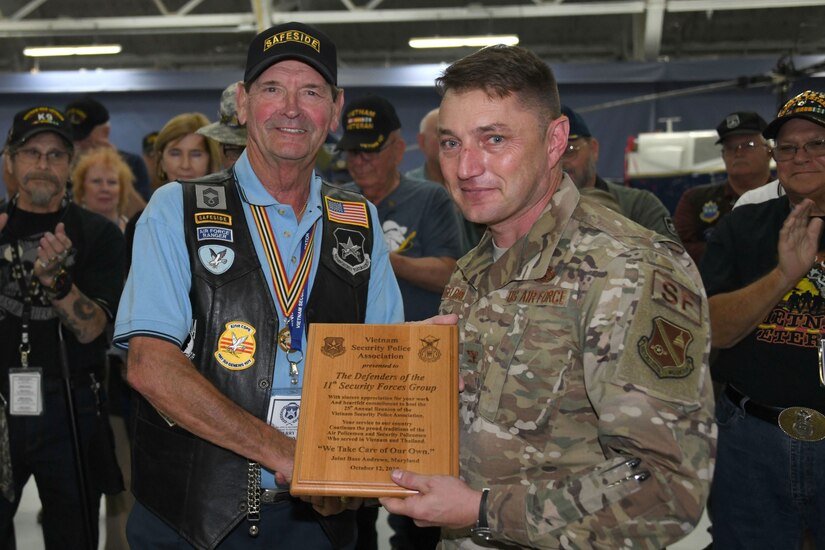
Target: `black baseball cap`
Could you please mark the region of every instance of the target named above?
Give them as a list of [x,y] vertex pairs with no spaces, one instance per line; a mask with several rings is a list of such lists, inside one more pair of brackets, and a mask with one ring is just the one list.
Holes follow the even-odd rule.
[[73,146],[72,130],[65,115],[57,109],[49,106],[35,106],[23,110],[15,114],[12,125],[7,138],[7,146],[18,146],[22,144],[34,135],[45,132],[54,132],[64,139],[69,147]]
[[787,102],[780,110],[777,115],[777,118],[772,121],[763,132],[764,137],[768,139],[775,139],[782,125],[789,120],[796,118],[801,118],[819,125],[825,127],[825,93],[808,90],[799,94]]
[[337,86],[337,70],[336,47],[329,37],[316,28],[297,22],[292,22],[274,26],[256,36],[249,46],[244,81],[248,85],[273,64],[286,59],[295,59],[306,63],[314,68],[330,83]]
[[339,150],[368,152],[381,150],[386,143],[391,132],[401,128],[401,124],[393,105],[383,97],[375,96],[369,96],[364,98],[353,101],[346,106],[342,119],[342,124],[344,132],[336,147]]
[[66,107],[66,115],[72,127],[73,131],[74,139],[79,141],[86,138],[96,126],[103,124],[109,121],[109,112],[102,104],[89,96],[84,97],[70,103]]
[[729,113],[717,126],[716,129],[719,139],[714,143],[719,144],[729,137],[735,135],[761,134],[767,126],[766,122],[761,116],[754,112],[746,111]]
[[569,107],[565,105],[561,105],[561,112],[570,120],[569,135],[569,139],[575,139],[585,137],[593,137],[589,129],[583,118],[579,114]]
[[142,139],[142,150],[144,154],[149,154],[153,152],[155,143],[159,134],[156,130],[145,135]]

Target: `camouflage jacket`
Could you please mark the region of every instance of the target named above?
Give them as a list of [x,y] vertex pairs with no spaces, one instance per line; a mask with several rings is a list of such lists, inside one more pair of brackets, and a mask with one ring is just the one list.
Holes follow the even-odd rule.
[[[489,231],[474,252],[460,260],[442,299],[441,311],[458,313],[462,372],[466,387],[461,397],[461,475],[473,489],[490,488],[488,522],[500,548],[632,548],[659,549],[685,536],[699,522],[709,489],[716,439],[711,382],[708,369],[709,333],[707,298],[695,265],[680,246],[599,205],[579,200],[579,193],[567,176],[530,232],[494,263]],[[475,548],[465,532],[444,532],[443,548]]]

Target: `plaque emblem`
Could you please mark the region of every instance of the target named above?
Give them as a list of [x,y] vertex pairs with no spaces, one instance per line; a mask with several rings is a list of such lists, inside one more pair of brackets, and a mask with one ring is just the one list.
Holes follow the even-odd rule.
[[321,348],[321,352],[325,355],[332,358],[345,354],[344,339],[344,337],[324,337],[324,344]]
[[802,407],[791,407],[782,411],[778,417],[778,423],[782,430],[789,436],[795,439],[808,442],[813,442],[825,439],[825,415],[815,410]]
[[364,248],[364,235],[358,231],[341,228],[337,228],[332,232],[336,241],[336,245],[332,252],[333,260],[352,275],[356,274],[369,268],[371,264],[369,254],[365,253]]
[[693,338],[689,331],[661,317],[654,317],[653,322],[653,330],[649,337],[640,337],[638,344],[638,350],[642,359],[654,372],[660,378],[683,378],[689,375],[694,369],[693,359],[687,356],[686,350]]
[[422,361],[429,362],[436,362],[441,356],[441,352],[436,346],[440,339],[433,336],[427,336],[419,340],[423,343],[422,347],[417,354]]
[[219,364],[230,370],[244,370],[252,366],[255,361],[254,356],[256,349],[256,343],[254,337],[256,329],[249,324],[241,321],[232,321],[225,324],[225,329],[218,340],[218,348],[214,355]]

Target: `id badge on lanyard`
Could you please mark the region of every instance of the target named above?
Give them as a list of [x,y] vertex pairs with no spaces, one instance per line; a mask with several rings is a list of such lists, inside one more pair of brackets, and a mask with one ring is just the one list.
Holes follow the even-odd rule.
[[12,416],[37,416],[42,414],[43,410],[42,377],[42,368],[27,367],[23,368],[9,368],[9,386],[10,390],[9,403],[9,411]]

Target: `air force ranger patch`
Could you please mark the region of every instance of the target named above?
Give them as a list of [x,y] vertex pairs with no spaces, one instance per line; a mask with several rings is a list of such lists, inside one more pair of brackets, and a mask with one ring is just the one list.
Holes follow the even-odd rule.
[[352,230],[340,228],[336,228],[333,233],[336,241],[336,245],[332,252],[333,260],[352,275],[354,275],[369,268],[371,263],[369,254],[364,252],[364,237],[360,232]]
[[216,275],[220,275],[226,272],[232,265],[234,261],[235,255],[233,250],[224,246],[216,245],[207,245],[199,247],[198,255],[202,265],[209,271]]

